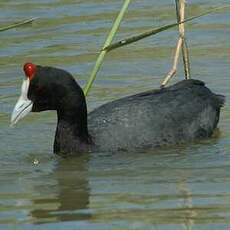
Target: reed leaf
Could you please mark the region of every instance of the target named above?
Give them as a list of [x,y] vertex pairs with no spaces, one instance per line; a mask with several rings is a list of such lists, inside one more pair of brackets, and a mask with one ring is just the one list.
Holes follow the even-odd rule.
[[15,28],[21,26],[32,22],[38,18],[31,18],[29,19],[28,19],[14,23],[3,27],[0,27],[0,32],[1,32]]
[[105,47],[103,50],[104,51],[110,51],[130,44],[138,41],[147,37],[154,35],[172,28],[179,25],[180,24],[188,22],[201,17],[209,14],[221,9],[225,8],[230,7],[230,5],[229,5],[222,7],[218,7],[211,10],[203,13],[199,15],[191,17],[183,21],[162,26],[162,27],[151,29],[153,30],[149,30],[137,35],[124,39],[110,45]]

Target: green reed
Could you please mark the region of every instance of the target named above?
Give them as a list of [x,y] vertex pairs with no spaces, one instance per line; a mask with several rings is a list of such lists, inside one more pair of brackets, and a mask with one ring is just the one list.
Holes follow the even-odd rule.
[[32,22],[38,18],[31,18],[29,19],[28,19],[14,23],[6,26],[0,27],[0,32],[1,32],[12,29],[17,27],[22,26],[26,24],[28,24]]
[[93,83],[96,78],[96,76],[102,64],[104,59],[107,52],[108,51],[103,49],[108,46],[112,43],[112,42],[115,35],[119,28],[121,22],[127,9],[129,4],[131,0],[125,0],[123,5],[117,17],[107,38],[104,45],[102,50],[101,50],[94,67],[92,71],[89,79],[84,89],[84,94],[87,95]]
[[222,9],[229,7],[230,7],[230,5],[228,5],[221,7],[217,7],[210,10],[199,15],[191,17],[181,22],[174,23],[165,25],[158,28],[155,28],[151,30],[146,31],[142,33],[122,40],[114,43],[112,44],[113,39],[117,32],[119,28],[121,22],[130,2],[130,0],[125,0],[120,12],[115,21],[112,28],[98,57],[95,65],[92,71],[89,79],[84,89],[84,92],[86,96],[88,94],[91,87],[102,64],[106,54],[108,52],[121,47],[138,41],[144,38],[154,35],[172,28],[179,25],[180,24],[188,22],[201,17]]

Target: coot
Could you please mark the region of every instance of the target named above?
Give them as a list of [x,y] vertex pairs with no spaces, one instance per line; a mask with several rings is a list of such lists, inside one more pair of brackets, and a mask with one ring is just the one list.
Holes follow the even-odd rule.
[[61,69],[50,67],[35,65],[31,63],[25,63],[24,68],[26,78],[23,82],[22,86],[21,95],[13,111],[10,123],[15,124],[22,118],[30,112],[39,112],[47,110],[57,110],[57,125],[54,144],[54,153],[74,154],[89,151],[136,151],[168,145],[173,145],[211,136],[218,123],[220,110],[224,103],[224,96],[212,93],[201,80],[184,80],[169,87],[140,93],[110,102],[103,105],[89,113],[87,119],[87,108],[84,94],[81,88],[74,79],[71,74]]

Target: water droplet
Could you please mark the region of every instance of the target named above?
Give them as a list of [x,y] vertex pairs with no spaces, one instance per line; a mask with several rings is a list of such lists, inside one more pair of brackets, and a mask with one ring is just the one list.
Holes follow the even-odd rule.
[[38,165],[39,164],[39,160],[38,159],[34,159],[33,163],[34,165]]

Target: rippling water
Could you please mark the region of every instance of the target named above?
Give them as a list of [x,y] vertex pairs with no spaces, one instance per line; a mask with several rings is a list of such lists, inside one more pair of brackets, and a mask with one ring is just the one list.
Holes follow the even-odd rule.
[[[148,152],[119,154],[91,154],[64,160],[52,154],[52,146],[56,120],[54,112],[32,114],[18,124],[16,128],[9,128],[9,120],[10,114],[19,94],[23,74],[20,66],[27,60],[44,65],[58,66],[71,72],[83,87],[95,62],[99,50],[123,2],[119,0],[57,0],[25,1],[1,0],[0,5],[1,10],[0,19],[2,25],[30,17],[40,17],[33,24],[1,33],[0,54],[0,150],[0,229],[96,229],[100,230],[115,229],[158,229],[162,230],[183,229],[230,229],[230,109],[229,105],[230,93],[229,71],[230,55],[230,10],[226,9],[187,24],[187,37],[190,49],[193,77],[204,80],[211,89],[226,96],[226,106],[223,108],[219,125],[219,131],[215,137],[200,143]],[[173,29],[124,48],[112,52],[108,55],[88,98],[88,106],[90,110],[107,101],[151,88],[158,87],[162,78],[170,69],[173,51],[177,40],[177,30]],[[126,15],[116,39],[123,38],[143,31],[147,29],[175,21],[174,1],[140,0],[133,0]],[[213,6],[229,4],[229,0],[188,0],[187,16],[196,15],[208,10]],[[182,79],[183,71],[181,67],[178,76],[173,81]]]

